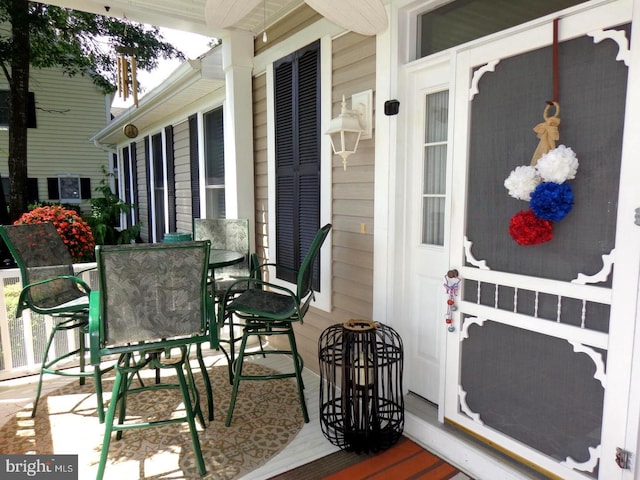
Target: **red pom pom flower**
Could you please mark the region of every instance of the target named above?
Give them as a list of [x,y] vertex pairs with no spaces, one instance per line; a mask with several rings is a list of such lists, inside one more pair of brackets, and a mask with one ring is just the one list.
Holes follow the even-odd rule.
[[550,241],[553,237],[553,222],[541,219],[536,216],[532,210],[522,210],[514,215],[510,221],[509,232],[512,238],[520,245],[534,245]]

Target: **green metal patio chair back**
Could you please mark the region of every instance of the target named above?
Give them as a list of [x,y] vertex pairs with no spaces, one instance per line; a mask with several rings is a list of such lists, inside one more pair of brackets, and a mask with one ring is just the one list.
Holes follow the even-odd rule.
[[[91,293],[89,325],[91,362],[97,366],[105,356],[119,354],[110,404],[106,414],[104,439],[99,468],[98,479],[103,478],[112,432],[120,437],[123,431],[132,428],[145,428],[179,422],[188,423],[198,468],[201,475],[205,474],[205,466],[195,424],[196,415],[204,427],[204,420],[189,361],[189,346],[206,342],[217,347],[217,330],[209,328],[209,316],[213,309],[212,300],[207,291],[207,276],[210,245],[208,241],[136,244],[114,246],[97,246],[96,254],[100,289]],[[183,416],[125,425],[127,396],[146,390],[162,391],[166,389],[180,389],[185,407]],[[132,381],[145,368],[160,370],[174,369],[178,383],[155,383],[133,388]],[[211,399],[211,389],[204,363],[200,363],[208,394]],[[114,422],[119,405],[118,422]]]
[[[49,315],[54,319],[43,353],[37,390],[32,416],[36,415],[41,392],[44,373],[68,376],[78,376],[80,384],[85,384],[85,377],[92,377],[97,386],[101,373],[100,367],[89,372],[85,371],[85,335],[87,331],[90,287],[80,278],[74,275],[74,269],[71,256],[61,237],[51,222],[37,224],[0,225],[0,235],[12,254],[21,272],[22,288],[18,301],[16,316],[20,317],[25,309],[43,315]],[[73,330],[77,332],[77,348],[58,354],[52,354],[54,342],[57,332],[64,333]],[[76,355],[78,356],[79,372],[62,368],[69,365],[65,363]],[[102,399],[99,395],[97,399],[98,418],[103,421],[103,408]]]
[[0,232],[21,271],[23,286],[31,285],[23,290],[18,307],[18,316],[24,308],[28,308],[38,313],[47,314],[74,309],[80,310],[88,307],[88,297],[89,287],[75,275],[71,256],[62,239],[52,223],[47,222],[40,224],[26,224],[2,226]]
[[[314,297],[312,286],[314,265],[318,260],[320,250],[333,225],[327,224],[318,230],[296,276],[296,292],[284,287],[264,280],[266,274],[255,274],[249,278],[239,280],[257,288],[250,288],[236,297],[229,299],[233,288],[232,283],[219,305],[218,321],[222,322],[230,313],[242,319],[245,324],[238,356],[233,365],[233,383],[232,394],[225,425],[230,425],[241,380],[268,380],[282,378],[296,378],[301,408],[305,422],[309,421],[304,394],[304,384],[302,378],[303,361],[297,350],[293,326],[296,321],[302,323]],[[243,360],[254,355],[275,355],[273,354],[291,356],[293,360],[293,372],[285,372],[261,377],[242,374]],[[274,348],[257,351],[246,351],[248,339],[256,336],[260,338],[264,337],[283,336],[288,339],[289,349]],[[269,266],[278,268],[278,265],[267,263],[256,268],[261,271]]]
[[101,342],[106,348],[130,344],[133,337],[139,342],[163,342],[168,338],[207,334],[206,298],[201,295],[202,282],[206,279],[209,251],[204,249],[206,242],[189,242],[185,244],[146,244],[115,246],[98,246],[96,250],[99,276],[99,289],[102,294],[101,311]]
[[319,256],[321,248],[332,226],[331,224],[327,224],[318,230],[310,246],[307,254],[303,260],[297,274],[297,296],[302,303],[299,314],[301,324],[311,302],[314,298],[313,294],[314,266]]
[[[250,252],[249,225],[248,219],[217,219],[199,218],[194,220],[194,239],[199,240],[210,240],[212,249],[219,249],[235,251],[244,254],[244,261],[238,264],[215,269],[211,274],[210,282],[212,286],[212,293],[215,300],[219,301],[229,286],[233,284],[233,290],[228,299],[245,291],[249,286],[245,283],[236,283],[237,279],[250,276],[251,257]],[[236,335],[236,331],[241,326],[236,322],[232,315],[228,315],[223,322],[219,323],[220,337],[221,348],[228,361],[230,382],[232,378],[232,366],[235,355],[235,343],[241,339]]]
[[250,270],[250,254],[249,221],[246,219],[213,219],[202,218],[198,219],[194,219],[194,240],[210,240],[212,249],[218,249],[229,250],[239,252],[245,255],[245,260],[241,263],[221,268],[216,269],[215,274],[216,293],[221,294],[235,279],[249,276]]

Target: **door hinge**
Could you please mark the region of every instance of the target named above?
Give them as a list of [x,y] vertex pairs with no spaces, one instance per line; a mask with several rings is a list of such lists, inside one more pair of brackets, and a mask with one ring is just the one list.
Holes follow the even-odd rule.
[[616,449],[615,463],[622,469],[630,469],[631,452],[618,447]]

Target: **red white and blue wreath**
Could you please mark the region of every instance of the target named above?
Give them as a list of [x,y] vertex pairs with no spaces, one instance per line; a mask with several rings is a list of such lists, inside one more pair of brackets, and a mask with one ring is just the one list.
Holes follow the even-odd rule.
[[[555,142],[559,139],[558,128],[560,121],[558,117],[559,109],[557,101],[546,106],[543,117],[545,122],[537,125],[534,129],[541,140],[529,166],[517,166],[503,182],[511,197],[529,202],[530,209],[518,212],[510,219],[509,232],[512,238],[520,245],[536,245],[553,239],[553,224],[562,220],[572,209],[574,202],[573,187],[567,181],[575,178],[578,167],[578,160],[574,151],[563,144],[556,147]],[[555,106],[556,111],[553,116],[548,116],[549,106]]]

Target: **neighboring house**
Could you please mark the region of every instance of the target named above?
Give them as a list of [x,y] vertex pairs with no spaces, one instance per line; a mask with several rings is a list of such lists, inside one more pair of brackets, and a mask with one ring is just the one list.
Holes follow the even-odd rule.
[[[108,123],[110,99],[86,76],[69,77],[59,68],[37,69],[32,68],[30,72],[30,105],[27,153],[28,157],[29,201],[46,201],[79,204],[87,214],[90,200],[95,194],[94,190],[104,178],[103,167],[108,169],[110,156],[88,141],[96,130],[104,127]],[[5,102],[8,98],[8,84],[0,82],[0,149],[4,158],[0,165],[4,193],[7,199],[9,194],[8,167],[8,113]]]
[[[255,228],[255,250],[264,260],[297,262],[310,232],[328,221],[335,225],[321,257],[317,301],[296,333],[307,367],[317,370],[317,341],[325,327],[353,318],[373,319],[394,327],[404,340],[404,388],[435,404],[432,421],[407,413],[405,432],[479,479],[529,478],[524,465],[553,479],[639,480],[640,402],[640,331],[637,327],[640,268],[640,229],[635,211],[640,205],[640,135],[640,36],[630,37],[631,24],[640,22],[640,2],[631,0],[549,1],[532,2],[395,0],[387,3],[388,27],[373,37],[347,32],[299,1],[277,0],[282,16],[268,26],[268,42],[261,42],[262,23],[246,18],[229,31],[209,31],[194,14],[191,30],[223,38],[213,80],[205,80],[207,56],[185,66],[148,97],[93,137],[118,153],[126,194],[140,206],[133,220],[146,224],[144,240],[160,241],[164,231],[190,231],[193,216],[248,217]],[[555,223],[552,241],[523,247],[509,236],[510,218],[530,205],[510,197],[503,182],[517,166],[528,165],[539,141],[533,128],[544,121],[543,111],[554,95],[554,80],[559,80],[559,141],[576,151],[580,165],[572,184],[576,199],[566,219]],[[340,109],[340,98],[369,90],[375,95],[373,138],[362,141],[344,171],[323,133]],[[186,92],[207,81],[217,82],[204,94],[176,105],[169,89]],[[224,138],[224,211],[221,207],[221,175],[205,163],[220,158],[219,136]],[[155,14],[173,26],[167,3],[139,1]],[[450,312],[444,285],[454,286],[456,271],[462,280]],[[472,437],[521,462],[518,467],[478,446]],[[558,66],[553,63],[554,18],[558,18]],[[127,140],[122,127],[138,123],[138,138]],[[398,99],[400,112],[385,114],[385,102]],[[214,112],[222,106],[223,132]],[[185,73],[196,68],[196,81]]]

